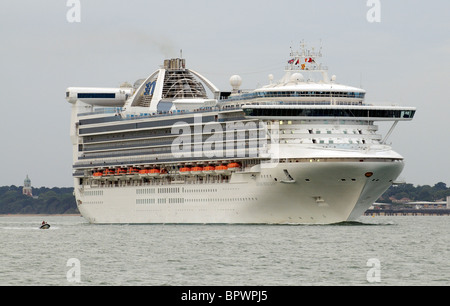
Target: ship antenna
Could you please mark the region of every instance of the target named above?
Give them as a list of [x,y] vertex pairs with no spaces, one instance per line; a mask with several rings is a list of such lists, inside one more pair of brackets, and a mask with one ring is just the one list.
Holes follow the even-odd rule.
[[182,59],[183,58],[182,55],[182,49],[180,49],[180,58]]

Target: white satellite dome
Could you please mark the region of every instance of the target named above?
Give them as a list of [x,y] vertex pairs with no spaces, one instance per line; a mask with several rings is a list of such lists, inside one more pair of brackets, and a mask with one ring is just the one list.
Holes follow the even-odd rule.
[[126,82],[123,82],[120,86],[120,88],[133,88],[133,87],[130,83]]
[[295,73],[291,75],[290,80],[292,82],[304,82],[304,76],[300,73]]
[[241,85],[242,83],[242,78],[238,75],[233,75],[232,77],[231,75],[229,82],[230,80],[230,84],[235,92],[236,91],[237,91]]

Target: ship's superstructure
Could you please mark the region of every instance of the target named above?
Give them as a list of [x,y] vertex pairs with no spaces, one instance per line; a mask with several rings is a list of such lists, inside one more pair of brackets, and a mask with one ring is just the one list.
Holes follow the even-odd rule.
[[[416,108],[395,106],[375,106],[364,103],[365,90],[358,88],[337,84],[335,76],[328,77],[326,68],[319,64],[320,52],[303,49],[299,52],[291,52],[284,77],[276,83],[271,76],[269,85],[247,92],[240,90],[241,78],[237,75],[230,77],[231,91],[222,92],[204,76],[186,67],[185,60],[180,58],[165,60],[164,65],[145,79],[138,80],[133,85],[125,83],[118,88],[68,88],[66,98],[72,105],[71,135],[73,146],[75,196],[81,214],[92,223],[329,223],[357,219],[395,181],[403,168],[403,158],[385,142],[398,122],[412,120]],[[392,127],[384,137],[377,133],[376,121],[392,121]],[[314,79],[314,74],[320,74],[321,80]]]

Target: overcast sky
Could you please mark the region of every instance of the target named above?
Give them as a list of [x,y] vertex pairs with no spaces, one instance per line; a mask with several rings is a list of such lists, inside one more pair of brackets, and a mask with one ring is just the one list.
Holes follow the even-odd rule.
[[267,84],[269,72],[277,79],[282,77],[291,46],[298,47],[301,41],[322,47],[322,61],[337,78],[337,82],[365,88],[367,102],[417,107],[416,117],[411,122],[400,122],[389,140],[395,150],[404,156],[406,165],[401,178],[415,185],[433,185],[438,182],[450,183],[450,111],[448,89],[450,85],[450,1],[380,0],[381,8],[374,22],[368,22],[367,13],[376,11],[363,0],[280,0],[276,1],[256,0],[188,0],[155,1],[133,0],[80,0],[80,22],[69,22],[66,15],[70,9],[66,0],[27,1],[19,0],[3,0],[0,12],[0,88],[2,109],[0,122],[1,160],[0,185],[22,185],[27,173],[34,187],[72,187],[72,149],[69,132],[71,106],[65,99],[65,89],[71,86],[116,87],[126,80],[132,84],[138,79],[146,77],[158,68],[165,58],[178,57],[181,48],[188,67],[206,76],[222,90],[230,90],[229,79],[232,74],[241,74],[244,89]]

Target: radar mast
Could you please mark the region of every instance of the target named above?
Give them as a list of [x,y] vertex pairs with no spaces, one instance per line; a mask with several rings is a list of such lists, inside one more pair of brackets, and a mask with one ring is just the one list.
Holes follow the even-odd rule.
[[306,44],[302,41],[300,45],[300,51],[293,51],[291,47],[290,57],[285,68],[288,78],[293,73],[306,73],[310,75],[314,72],[322,73],[322,78],[324,83],[329,83],[330,81],[328,77],[328,67],[321,64],[319,60],[322,56],[322,49],[321,45],[317,52],[314,47],[307,48]]

